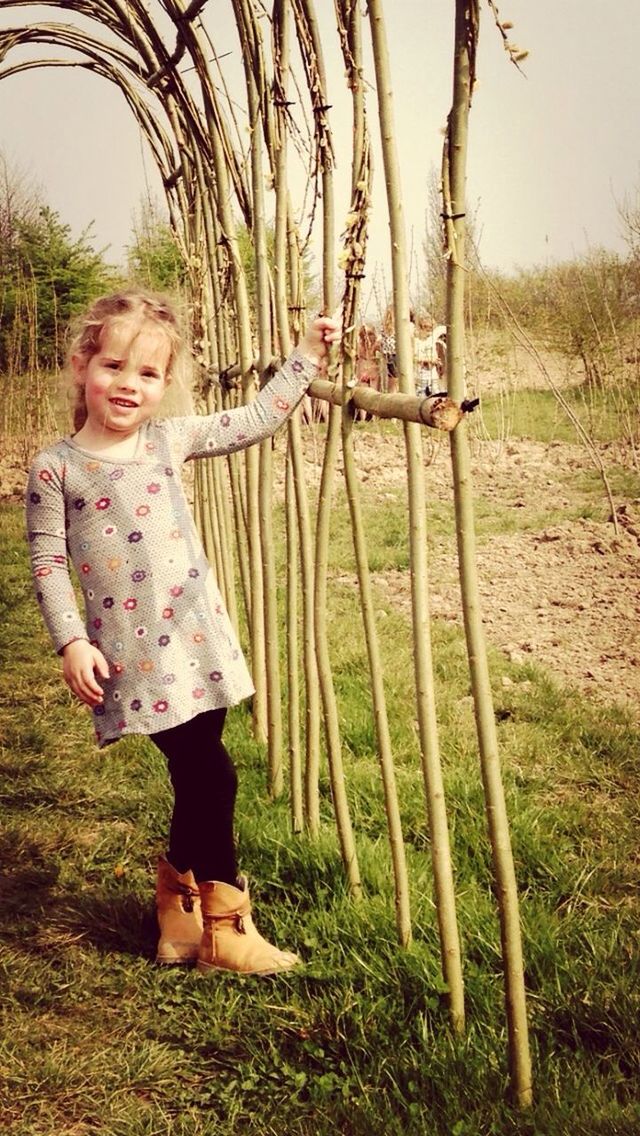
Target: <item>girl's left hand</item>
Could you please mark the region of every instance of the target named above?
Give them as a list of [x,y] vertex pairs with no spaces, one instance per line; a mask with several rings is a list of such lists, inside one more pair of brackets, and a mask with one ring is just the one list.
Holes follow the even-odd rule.
[[308,359],[321,368],[326,361],[330,345],[338,341],[340,337],[340,326],[338,321],[331,317],[319,316],[308,327],[304,337],[298,345],[299,349]]

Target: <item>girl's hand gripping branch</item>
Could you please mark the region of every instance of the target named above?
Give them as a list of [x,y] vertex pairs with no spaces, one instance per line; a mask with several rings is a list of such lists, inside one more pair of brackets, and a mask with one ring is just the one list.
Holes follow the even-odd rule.
[[96,673],[103,678],[109,678],[109,669],[107,661],[100,650],[85,640],[74,640],[63,649],[63,676],[65,681],[75,695],[88,706],[93,707],[102,703],[104,699],[104,692],[96,678]]
[[340,330],[339,323],[331,317],[319,316],[308,327],[304,337],[300,342],[298,346],[303,355],[321,369],[325,366],[330,346],[340,339]]

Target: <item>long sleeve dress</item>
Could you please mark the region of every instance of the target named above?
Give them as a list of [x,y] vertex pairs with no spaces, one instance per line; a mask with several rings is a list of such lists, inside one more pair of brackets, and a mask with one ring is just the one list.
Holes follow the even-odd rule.
[[[86,452],[68,436],[39,453],[32,464],[27,490],[27,525],[36,595],[57,652],[76,639],[86,639],[100,649],[109,664],[110,678],[103,681],[104,702],[93,709],[96,738],[101,747],[127,734],[150,734],[183,723],[202,711],[234,705],[254,692],[251,676],[203,549],[181,481],[181,466],[190,459],[230,454],[273,435],[295,409],[318,369],[297,350],[251,403],[227,412],[146,422],[140,429],[134,458],[124,461]],[[72,562],[84,597],[85,615],[79,611],[68,563]]]

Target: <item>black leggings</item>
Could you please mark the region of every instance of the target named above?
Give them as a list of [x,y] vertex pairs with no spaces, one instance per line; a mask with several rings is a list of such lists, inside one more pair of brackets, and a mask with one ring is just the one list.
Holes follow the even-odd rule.
[[222,735],[227,709],[207,711],[180,725],[151,735],[153,741],[167,759],[175,799],[170,831],[168,858],[173,867],[181,873],[191,869],[197,881],[216,880],[236,886],[237,868],[233,828],[234,809],[237,787],[237,777],[234,765],[222,742]]

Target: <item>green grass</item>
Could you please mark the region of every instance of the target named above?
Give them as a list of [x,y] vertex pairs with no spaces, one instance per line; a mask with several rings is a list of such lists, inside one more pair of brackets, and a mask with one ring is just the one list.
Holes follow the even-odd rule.
[[[481,405],[482,436],[517,438],[523,438],[546,443],[554,441],[572,443],[580,441],[576,428],[552,391],[525,388],[503,393],[483,395]],[[563,395],[569,407],[592,440],[598,443],[618,442],[623,432],[621,415],[625,416],[637,442],[637,392],[632,389],[611,392],[590,390],[583,385],[563,390]]]
[[[321,777],[323,829],[317,843],[290,835],[287,802],[266,799],[264,751],[251,739],[247,708],[232,712],[226,737],[241,772],[238,824],[242,865],[251,873],[258,926],[282,944],[297,947],[306,961],[301,972],[267,981],[154,967],[153,868],[164,841],[171,803],[162,760],[147,741],[128,739],[99,753],[92,744],[90,722],[61,683],[30,589],[19,509],[2,513],[4,555],[0,573],[2,859],[0,964],[3,975],[0,1130],[8,1136],[220,1136],[329,1136],[423,1136],[633,1136],[640,1133],[638,1097],[638,820],[640,737],[620,708],[595,708],[530,665],[514,666],[492,655],[496,711],[522,908],[535,1083],[535,1108],[525,1117],[509,1105],[499,938],[464,647],[455,627],[434,622],[434,652],[442,748],[464,954],[468,1029],[462,1041],[450,1036],[441,978],[426,821],[413,712],[409,628],[384,592],[377,595],[394,749],[411,881],[414,942],[405,952],[396,946],[390,868],[347,520],[338,502],[333,514],[331,629],[349,795],[365,889],[365,899],[355,906],[345,893],[325,770]],[[404,524],[392,502],[372,530],[372,563],[379,570],[403,567]]]

